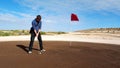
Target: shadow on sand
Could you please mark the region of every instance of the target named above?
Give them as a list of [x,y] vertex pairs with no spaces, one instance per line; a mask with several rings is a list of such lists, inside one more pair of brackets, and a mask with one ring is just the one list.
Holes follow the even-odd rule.
[[[20,48],[26,52],[28,52],[29,47],[24,45],[15,45]],[[33,48],[31,49],[39,51],[39,49]]]

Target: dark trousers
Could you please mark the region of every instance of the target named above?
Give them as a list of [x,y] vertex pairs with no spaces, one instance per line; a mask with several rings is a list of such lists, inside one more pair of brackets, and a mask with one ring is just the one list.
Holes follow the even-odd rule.
[[[35,33],[31,33],[31,38],[29,46],[29,51],[32,51],[32,49],[35,37],[36,37],[36,34]],[[39,42],[39,45],[41,51],[43,48],[41,35],[40,32],[37,38]]]

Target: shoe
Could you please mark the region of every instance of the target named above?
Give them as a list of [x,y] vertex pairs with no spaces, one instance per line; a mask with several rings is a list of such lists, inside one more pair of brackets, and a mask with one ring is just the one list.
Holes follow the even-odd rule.
[[31,51],[27,52],[30,54],[33,52]]
[[42,54],[41,50],[39,53],[40,54]]
[[42,48],[41,52],[45,52],[47,50],[43,49]]
[[47,50],[43,49],[39,51],[39,54],[41,54]]

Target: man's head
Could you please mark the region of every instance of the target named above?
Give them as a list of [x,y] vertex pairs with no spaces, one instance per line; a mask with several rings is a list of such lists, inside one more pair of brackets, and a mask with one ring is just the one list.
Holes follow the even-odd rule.
[[36,20],[38,23],[41,19],[41,16],[39,15],[36,16]]

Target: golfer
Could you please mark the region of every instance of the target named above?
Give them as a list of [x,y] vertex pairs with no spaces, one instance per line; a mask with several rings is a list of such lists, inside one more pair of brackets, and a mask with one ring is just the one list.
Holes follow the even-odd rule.
[[29,50],[28,52],[29,54],[32,53],[32,49],[35,37],[37,37],[38,41],[39,41],[39,45],[40,49],[39,54],[40,54],[45,51],[47,50],[43,49],[43,45],[41,36],[40,31],[41,33],[41,25],[42,27],[41,17],[42,16],[38,15],[36,17],[32,22],[32,26],[30,30],[31,38],[30,37]]

